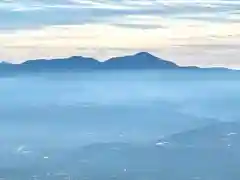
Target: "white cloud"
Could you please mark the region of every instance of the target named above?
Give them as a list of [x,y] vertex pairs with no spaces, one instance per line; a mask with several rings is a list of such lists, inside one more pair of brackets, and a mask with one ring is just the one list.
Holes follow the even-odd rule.
[[[236,50],[239,46],[240,17],[239,13],[240,1],[236,0],[148,0],[122,0],[118,1],[90,0],[21,0],[16,1],[10,0],[0,1],[0,50],[1,52],[0,59],[18,62],[27,59],[70,56],[79,54],[101,58],[129,53],[144,50],[150,51],[169,59],[174,59],[181,64],[199,64],[206,65],[210,62],[216,64],[222,64],[237,65],[235,56],[239,59],[238,54]],[[226,60],[228,56],[231,56],[232,61]],[[195,59],[194,63],[189,59]],[[7,31],[8,27],[11,31]]]
[[[229,24],[219,23],[209,23],[196,21],[182,20],[169,20],[148,16],[131,16],[126,18],[128,18],[138,22],[150,19],[152,24],[156,24],[160,21],[166,28],[143,29],[139,28],[132,28],[102,24],[75,25],[55,26],[49,26],[44,28],[32,30],[19,30],[9,33],[7,32],[0,34],[1,46],[0,44],[1,55],[3,59],[8,60],[22,61],[26,59],[64,57],[74,55],[85,55],[103,59],[112,56],[145,50],[152,52],[167,59],[175,59],[177,63],[185,65],[208,65],[210,61],[212,64],[219,65],[224,64],[228,66],[236,65],[236,59],[239,58],[238,53],[236,49],[240,47],[240,35],[239,31],[232,31],[240,28],[240,23],[234,23]],[[227,56],[231,56],[231,60],[225,60]],[[195,61],[190,61],[190,59],[195,59]],[[235,54],[236,58],[233,57]]]

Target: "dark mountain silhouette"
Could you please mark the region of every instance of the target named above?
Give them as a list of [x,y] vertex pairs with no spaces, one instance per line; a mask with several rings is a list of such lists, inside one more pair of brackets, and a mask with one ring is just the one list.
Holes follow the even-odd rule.
[[16,73],[25,72],[43,72],[47,71],[51,72],[56,71],[62,71],[95,70],[117,70],[132,69],[136,70],[141,69],[139,70],[148,69],[167,69],[200,70],[228,70],[225,68],[201,68],[194,66],[180,66],[170,61],[164,60],[154,56],[147,52],[141,52],[136,54],[127,56],[111,58],[103,62],[101,62],[95,59],[87,57],[78,56],[68,57],[70,58],[52,59],[48,60],[44,59],[30,60],[26,61],[21,64],[12,64],[4,62],[0,63],[0,74]]
[[178,68],[180,67],[176,64],[172,62],[161,59],[150,54],[146,52],[141,52],[134,55],[128,56],[118,57],[112,58],[106,61],[102,64],[102,68],[107,69],[173,69]]
[[100,62],[92,58],[90,58],[79,56],[72,56],[74,57],[60,59],[44,60],[30,60],[20,64],[20,68],[23,69],[27,69],[32,70],[30,69],[41,70],[52,70],[57,69],[61,70],[68,69],[93,69],[98,68],[99,65],[100,67]]

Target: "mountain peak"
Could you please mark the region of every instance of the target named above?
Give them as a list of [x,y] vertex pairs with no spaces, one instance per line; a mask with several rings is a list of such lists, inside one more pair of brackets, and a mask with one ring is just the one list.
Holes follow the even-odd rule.
[[112,58],[106,61],[102,64],[102,68],[107,69],[169,69],[176,68],[180,67],[176,64],[172,62],[161,59],[147,52],[139,52],[139,53],[132,55],[125,56]]
[[138,52],[140,53],[136,53],[136,54],[132,56],[144,57],[149,58],[153,58],[151,57],[158,58],[148,52]]
[[[66,71],[79,70],[90,70],[94,69],[101,70],[109,69],[118,70],[116,69],[122,70],[127,69],[127,70],[131,69],[135,70],[140,69],[140,70],[149,69],[188,69],[192,70],[199,69],[203,69],[196,67],[189,67],[179,66],[173,62],[157,57],[153,55],[148,52],[139,52],[135,54],[124,56],[118,57],[114,57],[102,62],[90,57],[78,56],[74,56],[66,58],[47,59],[43,59],[29,60],[24,62],[20,64],[13,64],[6,62],[0,62],[0,73],[9,71],[18,72],[25,72],[45,71],[62,70]],[[209,68],[209,70],[215,69],[220,70],[215,68]],[[207,70],[204,67],[203,70]]]

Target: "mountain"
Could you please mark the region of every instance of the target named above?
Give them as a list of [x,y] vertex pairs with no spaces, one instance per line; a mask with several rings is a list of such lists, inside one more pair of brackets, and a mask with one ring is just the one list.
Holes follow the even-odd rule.
[[172,69],[179,68],[179,66],[172,62],[161,59],[150,54],[146,52],[141,52],[134,55],[128,56],[118,57],[112,58],[104,62],[103,61],[102,68],[105,69]]
[[60,59],[44,60],[30,60],[23,63],[19,65],[19,68],[22,70],[36,70],[40,71],[57,70],[71,70],[90,69],[95,69],[99,67],[101,63],[98,61],[92,58],[90,58],[79,56],[74,56],[72,57]]
[[154,56],[147,52],[142,52],[135,54],[121,57],[117,57],[111,58],[103,62],[101,62],[93,58],[78,56],[68,57],[70,58],[52,59],[48,60],[44,59],[30,60],[26,61],[21,64],[12,64],[4,62],[0,63],[0,74],[8,74],[28,72],[39,72],[68,71],[91,70],[117,70],[132,69],[136,70],[155,69],[167,69],[200,70],[216,70],[220,71],[227,70],[226,68],[201,68],[194,66],[179,66],[173,62],[162,59]]
[[172,62],[161,59],[150,54],[146,52],[141,52],[134,55],[112,58],[102,62],[92,58],[79,56],[75,56],[67,58],[56,59],[52,59],[48,60],[44,59],[30,60],[26,61],[21,64],[0,63],[0,73],[7,72],[25,72],[54,71],[63,71],[86,70],[91,70],[122,69],[174,69],[180,67]]

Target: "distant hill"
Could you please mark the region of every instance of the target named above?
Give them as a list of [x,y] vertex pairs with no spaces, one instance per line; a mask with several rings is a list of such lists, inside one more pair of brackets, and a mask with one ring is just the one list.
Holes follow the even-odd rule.
[[98,61],[92,58],[90,58],[79,56],[74,56],[72,57],[60,59],[44,60],[30,60],[20,64],[20,68],[23,69],[32,70],[30,69],[41,70],[50,70],[57,69],[61,70],[68,69],[94,69],[99,67],[101,63]]
[[134,55],[119,57],[112,58],[102,63],[102,68],[107,69],[173,69],[178,68],[180,67],[176,64],[172,62],[161,59],[150,54],[146,52],[141,52]]
[[190,66],[186,67],[180,66],[170,61],[165,60],[157,57],[147,52],[142,52],[135,54],[121,57],[117,57],[111,58],[103,62],[101,62],[93,58],[79,56],[75,56],[67,58],[55,59],[50,59],[48,60],[44,59],[30,60],[26,61],[21,64],[12,64],[4,62],[0,63],[0,74],[8,73],[31,72],[41,72],[50,71],[48,72],[57,71],[68,71],[91,70],[117,70],[132,69],[136,70],[141,69],[139,70],[148,69],[173,69],[204,70],[228,70],[225,68],[201,68],[194,66]]

